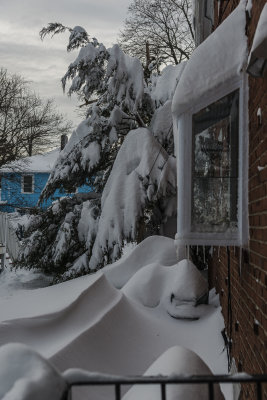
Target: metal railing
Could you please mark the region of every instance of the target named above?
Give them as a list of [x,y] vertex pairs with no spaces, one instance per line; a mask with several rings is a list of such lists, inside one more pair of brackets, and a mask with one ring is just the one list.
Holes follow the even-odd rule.
[[217,384],[249,384],[255,386],[256,400],[264,400],[262,385],[267,382],[267,375],[251,375],[243,373],[230,375],[208,375],[202,376],[198,375],[186,376],[181,375],[177,376],[135,376],[131,377],[117,376],[111,376],[104,374],[95,374],[91,377],[89,376],[85,379],[75,381],[69,385],[68,400],[72,399],[72,387],[91,386],[114,386],[114,400],[122,400],[121,388],[122,386],[131,385],[159,385],[161,400],[168,400],[167,396],[166,387],[168,385],[178,385],[191,384],[189,385],[202,384],[208,386],[208,395],[207,400],[215,400],[214,385]]

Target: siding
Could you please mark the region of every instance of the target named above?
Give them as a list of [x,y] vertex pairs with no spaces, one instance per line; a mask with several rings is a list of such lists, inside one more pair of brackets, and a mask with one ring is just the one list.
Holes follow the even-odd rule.
[[[6,173],[2,175],[1,194],[1,201],[6,203],[6,205],[0,205],[0,211],[7,212],[13,212],[17,208],[31,208],[37,206],[38,201],[41,193],[46,184],[50,174],[48,173],[34,173],[34,193],[22,193],[21,189],[21,185],[22,175],[19,173]],[[50,206],[54,200],[61,197],[66,195],[63,191],[56,190],[52,197],[45,201],[41,206],[42,208],[46,208]],[[84,193],[89,192],[92,190],[88,185],[84,185],[78,189],[78,193]],[[30,172],[28,175],[32,175]]]

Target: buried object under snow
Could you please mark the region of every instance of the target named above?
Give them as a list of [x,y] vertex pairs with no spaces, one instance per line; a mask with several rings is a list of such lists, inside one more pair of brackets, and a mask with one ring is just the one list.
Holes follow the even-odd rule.
[[195,307],[198,305],[207,302],[208,296],[208,284],[206,280],[195,266],[190,260],[185,259],[172,266],[164,266],[154,262],[145,266],[135,273],[129,281],[123,286],[122,291],[129,297],[139,303],[147,307],[155,307],[162,305],[168,313],[173,317],[178,318],[197,319],[202,315],[203,311],[201,307]]
[[[202,359],[194,352],[180,346],[176,346],[170,348],[161,355],[147,370],[144,375],[147,376],[154,376],[161,375],[165,376],[192,375],[212,375],[212,372]],[[182,384],[178,385],[174,384],[170,384],[166,386],[166,398],[169,400],[205,400],[209,398],[208,391],[208,385],[202,384]],[[161,392],[159,386],[154,384],[155,385],[135,385],[127,392],[123,398],[123,400],[161,400]],[[218,384],[214,384],[214,400],[223,400],[224,398]]]
[[208,303],[208,283],[207,281],[196,267],[190,260],[184,259],[178,263],[178,273],[174,282],[173,283],[173,292],[170,297],[170,302],[165,302],[167,311],[173,318],[197,319],[202,315],[202,309],[196,307],[199,305]]

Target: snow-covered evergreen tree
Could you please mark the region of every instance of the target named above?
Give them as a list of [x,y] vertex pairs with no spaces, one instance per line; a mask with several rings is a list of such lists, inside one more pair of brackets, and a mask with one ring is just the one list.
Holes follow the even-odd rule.
[[88,107],[87,118],[77,127],[58,159],[46,187],[41,195],[41,201],[52,194],[56,188],[62,187],[69,192],[86,182],[92,184],[100,198],[83,200],[79,195],[69,199],[60,200],[44,213],[37,216],[28,231],[24,245],[25,249],[20,256],[20,265],[31,267],[40,267],[61,276],[65,279],[95,270],[119,258],[125,241],[139,241],[149,234],[158,234],[161,226],[167,218],[176,213],[176,162],[174,157],[171,109],[171,99],[185,64],[167,67],[159,78],[155,76],[146,83],[140,61],[123,53],[119,46],[115,45],[109,49],[95,39],[90,40],[86,31],[82,27],[67,28],[59,24],[50,24],[40,32],[42,38],[49,33],[58,33],[67,29],[71,32],[67,50],[81,46],[78,56],[69,66],[68,70],[62,80],[63,88],[70,81],[69,94],[76,92],[83,96]]

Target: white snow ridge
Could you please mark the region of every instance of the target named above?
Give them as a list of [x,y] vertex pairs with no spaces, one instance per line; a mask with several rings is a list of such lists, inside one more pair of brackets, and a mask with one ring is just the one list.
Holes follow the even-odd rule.
[[[12,296],[1,298],[0,319],[0,366],[0,383],[6,381],[1,387],[1,398],[5,400],[23,400],[40,399],[61,400],[59,394],[66,387],[64,382],[79,378],[80,369],[85,370],[85,374],[99,373],[129,376],[147,374],[222,374],[227,373],[227,358],[222,337],[220,333],[224,326],[217,296],[210,292],[209,304],[196,305],[207,290],[206,281],[187,259],[177,264],[173,240],[158,236],[148,238],[137,246],[121,260],[95,273],[46,288],[20,291]],[[74,400],[103,400],[114,397],[114,387],[80,387],[72,390]],[[168,388],[169,399],[204,399],[206,395],[205,389],[198,391],[198,398],[193,388],[187,385],[183,388]],[[125,395],[130,387],[122,387],[122,393],[126,400],[134,398],[143,399],[158,399],[153,389],[148,396],[147,389],[134,387]],[[233,400],[231,387],[227,384],[222,390],[227,400]],[[38,381],[39,395],[34,391]],[[217,387],[218,400],[223,399]],[[33,390],[33,398],[29,393]]]

